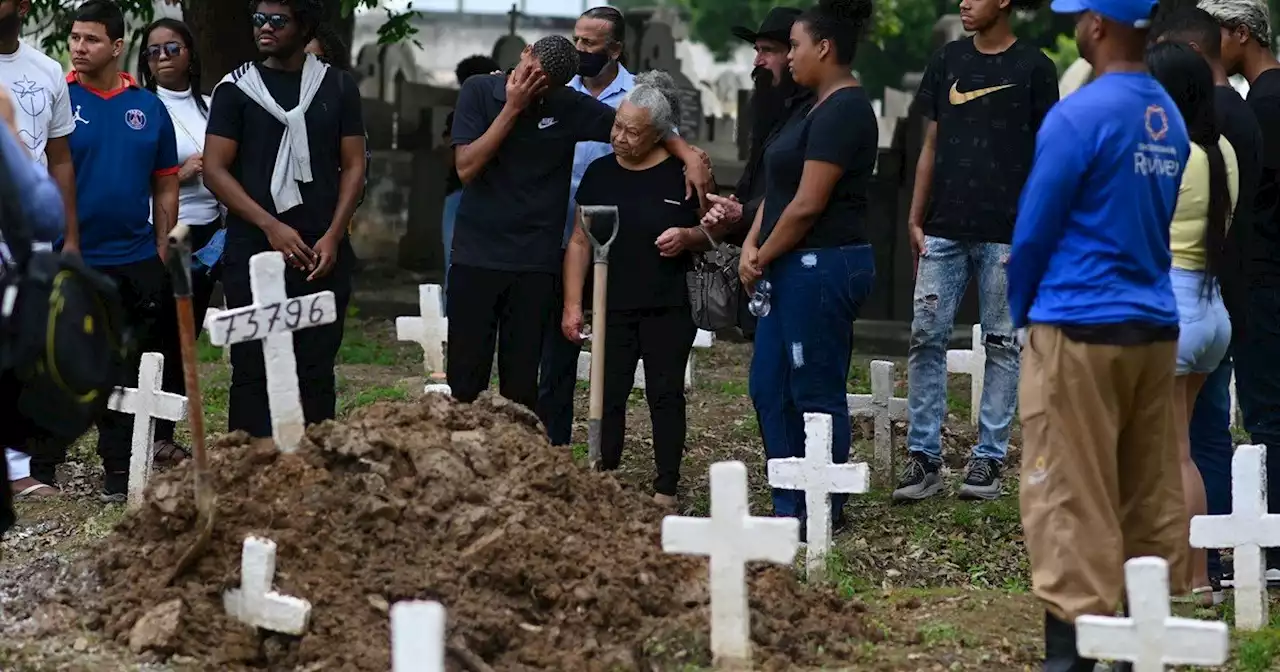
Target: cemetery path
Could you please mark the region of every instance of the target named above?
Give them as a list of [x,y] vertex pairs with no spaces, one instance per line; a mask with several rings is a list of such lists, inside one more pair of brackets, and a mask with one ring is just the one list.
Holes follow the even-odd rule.
[[[857,638],[832,643],[841,663],[860,670],[1025,670],[1039,661],[1041,611],[1029,590],[1028,570],[1020,539],[1015,474],[1008,474],[1003,500],[983,503],[960,502],[951,497],[909,507],[891,506],[885,491],[850,497],[851,528],[836,539],[832,563],[833,588],[846,602],[842,612],[861,629]],[[56,500],[23,502],[20,525],[0,547],[0,670],[227,670],[197,656],[171,658],[162,664],[130,653],[127,646],[82,625],[102,626],[84,605],[52,599],[57,591],[88,579],[78,561],[102,553],[101,542],[124,517],[123,507],[98,504],[93,436],[78,443],[60,479],[67,496]],[[752,513],[766,516],[769,510],[762,455],[747,386],[750,345],[721,342],[695,353],[694,387],[689,393],[689,434],[681,494],[682,514],[704,516],[709,512],[708,467],[713,462],[736,458],[749,466]],[[420,396],[424,380],[419,346],[395,342],[392,321],[354,319],[339,358],[340,416],[380,401],[412,400]],[[648,495],[652,473],[649,420],[642,393],[636,391],[631,404],[624,463],[616,478],[624,489]],[[693,672],[706,654],[707,632],[685,616],[676,619],[647,650],[667,663],[649,669]],[[974,434],[969,425],[969,378],[952,375],[944,445],[954,489]],[[1250,672],[1280,668],[1280,627],[1237,638],[1231,670]],[[227,369],[219,350],[202,347],[203,375],[209,428],[225,428]],[[579,386],[574,456],[585,456],[586,385]],[[850,393],[869,393],[868,356],[856,355],[849,386]],[[871,423],[856,422],[854,458],[871,462]],[[895,396],[906,396],[905,362],[898,360]],[[1017,464],[1019,437],[1015,429],[1010,465]],[[899,454],[906,427],[895,422]],[[774,593],[752,591],[753,607],[759,597]],[[705,573],[705,563],[694,559],[692,566]],[[765,669],[803,669],[792,664]],[[808,640],[815,651],[823,646],[815,639]],[[827,627],[834,637],[841,627]]]

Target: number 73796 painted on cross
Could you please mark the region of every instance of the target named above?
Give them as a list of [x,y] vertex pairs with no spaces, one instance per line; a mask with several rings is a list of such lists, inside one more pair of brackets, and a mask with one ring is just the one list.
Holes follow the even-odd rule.
[[289,333],[334,322],[336,318],[336,300],[332,291],[325,291],[310,295],[264,305],[252,305],[221,312],[212,319],[209,327],[210,341],[215,346],[223,347],[233,344],[263,339],[269,335]]

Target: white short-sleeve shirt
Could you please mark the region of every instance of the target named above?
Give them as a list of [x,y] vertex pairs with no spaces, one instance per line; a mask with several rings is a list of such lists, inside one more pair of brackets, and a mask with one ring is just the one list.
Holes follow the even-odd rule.
[[0,83],[7,87],[15,108],[15,118],[20,141],[40,164],[47,166],[46,149],[49,139],[69,136],[76,129],[66,80],[61,64],[25,43],[21,43],[14,54],[0,54]]

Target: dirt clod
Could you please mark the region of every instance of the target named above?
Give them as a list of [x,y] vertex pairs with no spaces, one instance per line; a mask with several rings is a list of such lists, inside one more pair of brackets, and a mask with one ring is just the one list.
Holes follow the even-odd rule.
[[[577,467],[568,451],[550,448],[536,418],[524,408],[492,395],[466,406],[439,395],[426,395],[415,403],[377,404],[354,412],[346,421],[311,427],[301,451],[288,455],[252,446],[245,435],[227,436],[213,446],[210,456],[218,500],[217,523],[208,552],[169,588],[158,582],[193,540],[196,518],[185,465],[154,478],[147,505],[120,524],[95,555],[96,589],[78,596],[107,637],[132,644],[148,621],[174,625],[174,635],[145,648],[197,659],[214,668],[386,670],[390,667],[388,606],[409,599],[440,600],[448,609],[449,670],[670,670],[710,664],[706,560],[661,553],[661,509],[642,493],[623,490],[612,478]],[[780,670],[845,662],[879,630],[863,628],[860,604],[798,584],[792,569],[773,567],[749,571],[752,630],[758,669]],[[254,631],[228,619],[221,608],[221,592],[238,585],[242,539],[253,533],[278,544],[276,590],[312,603],[311,628],[301,638]]]
[[130,632],[129,647],[135,654],[150,650],[161,652],[171,650],[179,631],[184,605],[182,599],[173,599],[150,610],[137,621]]

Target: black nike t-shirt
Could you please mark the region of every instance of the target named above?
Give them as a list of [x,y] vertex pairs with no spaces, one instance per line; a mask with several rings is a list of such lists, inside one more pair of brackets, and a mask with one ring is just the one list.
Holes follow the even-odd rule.
[[1246,102],[1253,111],[1261,131],[1262,141],[1261,169],[1254,204],[1253,229],[1249,232],[1248,249],[1244,261],[1246,274],[1251,285],[1275,286],[1280,283],[1280,207],[1280,144],[1280,68],[1262,72],[1251,84]]
[[[344,137],[365,136],[358,86],[348,72],[330,67],[305,115],[313,180],[299,184],[302,204],[283,213],[276,213],[270,186],[278,150],[283,139],[285,126],[231,82],[218,85],[213,97],[207,127],[208,134],[236,141],[239,149],[229,171],[255,202],[283,223],[298,231],[305,243],[314,244],[330,227],[337,208],[341,167],[341,142]],[[303,73],[275,70],[258,63],[257,68],[268,91],[285,111],[298,107]],[[257,226],[232,213],[227,216],[227,255],[232,256],[270,249],[265,235]]]
[[[688,303],[685,272],[690,262],[689,254],[669,258],[661,256],[655,244],[658,237],[670,227],[689,228],[699,224],[697,197],[686,198],[684,164],[673,156],[653,167],[638,171],[624,168],[611,153],[592,162],[585,172],[577,192],[576,201],[579,206],[617,206],[619,215],[617,237],[611,247],[609,257],[608,310],[626,310],[679,307]],[[593,231],[601,242],[608,238],[609,231]],[[590,301],[590,275],[584,293],[585,303]]]
[[1053,62],[1037,48],[1020,40],[998,54],[985,54],[977,50],[971,37],[949,43],[936,52],[923,76],[914,105],[927,118],[937,122],[936,152],[931,192],[924,228],[926,234],[954,240],[1011,243],[1018,201],[1034,157],[1036,135],[1049,108],[1058,101],[1058,76]]
[[[456,217],[451,263],[499,271],[559,273],[574,151],[579,141],[609,142],[616,111],[608,105],[568,87],[554,87],[518,115],[513,127],[484,168],[464,189]],[[506,104],[506,77],[500,74],[469,77],[461,89],[451,131],[453,146],[475,143],[488,129]]]

